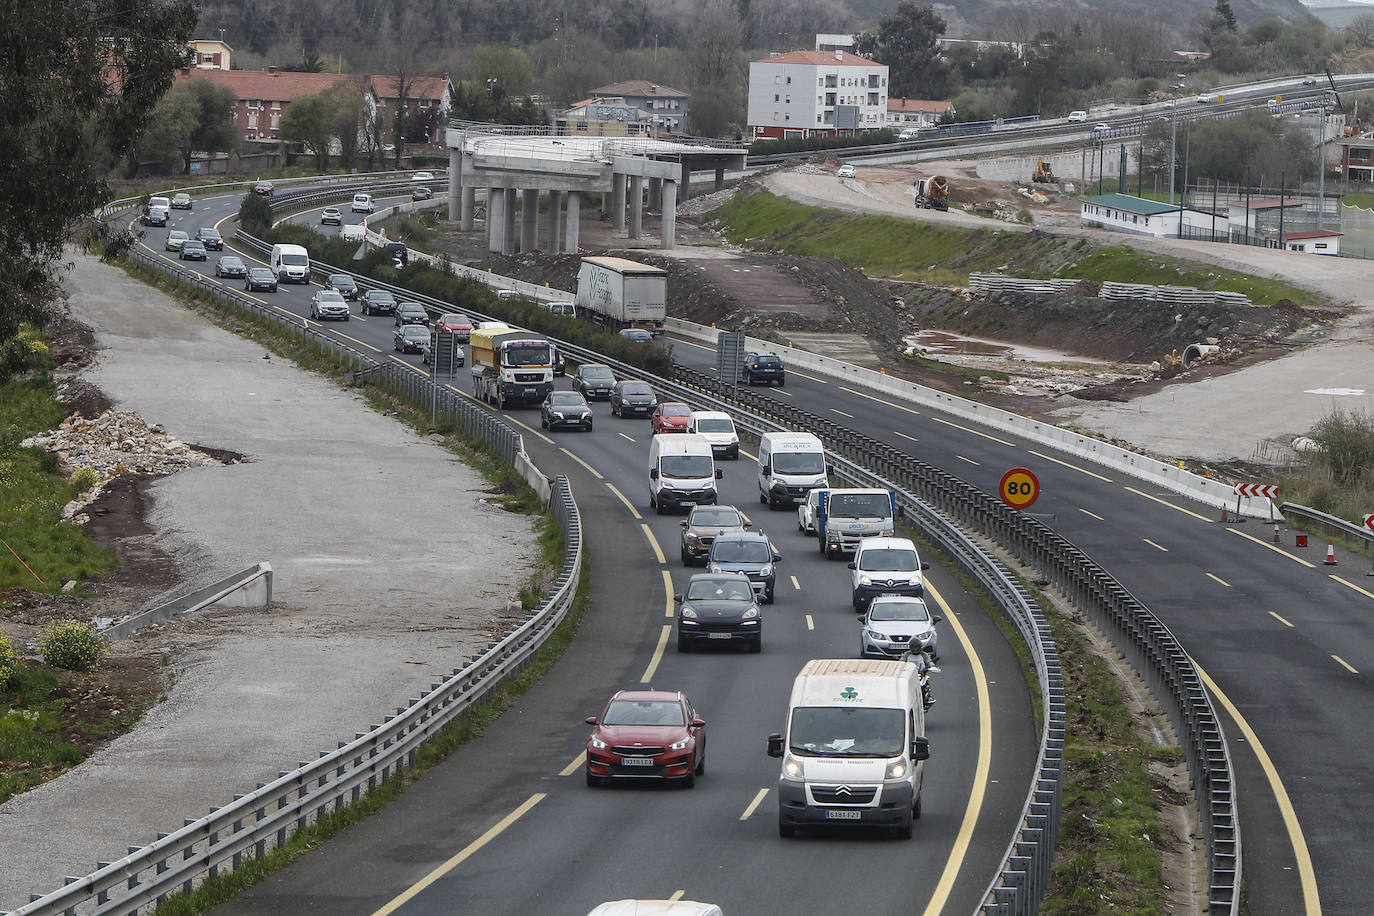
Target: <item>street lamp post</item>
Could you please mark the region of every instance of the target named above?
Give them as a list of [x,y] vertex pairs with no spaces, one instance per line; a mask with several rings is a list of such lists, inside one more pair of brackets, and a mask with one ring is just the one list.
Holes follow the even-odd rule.
[[1175,106],[1171,111],[1171,142],[1169,176],[1169,187],[1170,203],[1174,203],[1175,183],[1176,155],[1176,125],[1177,107]]

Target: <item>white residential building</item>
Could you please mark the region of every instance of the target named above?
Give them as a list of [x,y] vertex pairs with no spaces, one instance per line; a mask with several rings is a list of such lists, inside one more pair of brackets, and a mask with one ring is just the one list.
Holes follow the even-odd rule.
[[779,54],[751,62],[747,119],[755,139],[777,139],[788,137],[833,136],[838,133],[880,129],[887,125],[887,99],[888,67],[843,50],[825,51],[801,51]]

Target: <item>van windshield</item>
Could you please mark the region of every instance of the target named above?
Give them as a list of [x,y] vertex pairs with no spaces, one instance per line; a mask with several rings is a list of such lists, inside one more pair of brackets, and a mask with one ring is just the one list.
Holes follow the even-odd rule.
[[797,475],[811,474],[812,475],[824,473],[824,457],[822,453],[816,452],[775,452],[772,457],[773,473]]
[[861,551],[858,568],[865,571],[876,571],[911,572],[918,569],[917,557],[913,550],[901,548],[879,548]]
[[730,433],[734,432],[733,424],[731,420],[727,418],[699,418],[697,421],[697,427],[700,432],[711,432]]
[[805,755],[831,756],[894,757],[903,755],[906,717],[901,709],[845,706],[841,707],[797,707],[792,714],[789,743],[792,751]]
[[662,477],[674,479],[705,478],[713,477],[713,466],[712,457],[705,455],[670,455],[661,457],[661,464],[660,473]]
[[293,266],[308,266],[308,258],[303,255],[291,253],[283,253],[280,257],[280,263]]
[[857,494],[832,493],[828,505],[828,512],[831,517],[852,518],[875,517],[873,518],[889,518],[893,515],[889,495],[877,493]]

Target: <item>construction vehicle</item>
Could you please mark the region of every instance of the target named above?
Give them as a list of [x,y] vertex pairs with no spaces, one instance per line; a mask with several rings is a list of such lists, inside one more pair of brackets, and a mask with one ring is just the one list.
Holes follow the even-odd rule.
[[553,387],[555,353],[551,343],[545,338],[532,332],[506,327],[472,330],[469,345],[469,362],[474,384],[474,397],[503,409],[509,403],[540,403]]
[[1038,159],[1033,174],[1032,182],[1039,183],[1056,183],[1056,178],[1049,163],[1042,159]]
[[933,209],[941,211],[948,211],[948,181],[940,175],[927,178],[919,178],[915,183],[916,190],[915,205],[919,208]]

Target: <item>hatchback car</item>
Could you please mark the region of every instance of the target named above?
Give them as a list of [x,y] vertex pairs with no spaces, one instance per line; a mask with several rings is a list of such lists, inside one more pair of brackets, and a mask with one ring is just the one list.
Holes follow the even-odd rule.
[[321,225],[337,225],[342,226],[343,218],[341,210],[334,207],[330,207],[322,210],[320,218]]
[[672,780],[685,787],[694,786],[696,776],[704,774],[706,762],[706,724],[685,695],[675,691],[617,691],[599,717],[588,717],[585,722],[595,727],[587,742],[585,771],[588,786],[597,787],[614,778],[652,778]]
[[680,523],[682,528],[680,554],[683,565],[691,565],[698,562],[704,563],[715,538],[723,535],[747,530],[751,525],[734,506],[709,505],[692,507],[687,518]]
[[768,353],[747,353],[741,370],[739,381],[752,385],[759,384],[776,384],[780,387],[785,387],[785,369],[779,355]]
[[215,268],[215,276],[227,278],[245,278],[247,274],[247,269],[243,261],[238,256],[228,255],[219,258]]
[[575,391],[555,390],[549,393],[541,405],[541,426],[552,431],[560,427],[580,427],[590,432],[593,428],[593,413],[583,396]]
[[782,559],[763,532],[742,531],[718,536],[713,541],[707,555],[707,566],[711,573],[737,573],[747,576],[753,588],[762,598],[765,603],[773,603],[777,565]]
[[752,653],[761,651],[761,613],[754,591],[746,577],[737,573],[719,574],[704,573],[691,576],[683,593],[673,596],[678,605],[676,627],[678,652],[689,651],[698,644],[719,644],[744,643]]
[[413,324],[428,327],[429,323],[429,315],[423,306],[415,302],[402,302],[395,309],[395,325]]
[[327,289],[321,289],[314,294],[311,306],[311,317],[321,321],[325,319],[349,321],[351,312],[347,302],[338,291]]
[[263,267],[250,268],[245,279],[244,291],[261,291],[276,292],[278,285],[277,277],[271,269]]
[[434,180],[434,176],[431,172],[425,171],[418,171],[412,175],[410,180],[413,182],[426,182]]
[[610,397],[611,410],[612,414],[620,417],[635,416],[649,416],[658,402],[652,389],[646,382],[631,380],[621,380],[615,384]]
[[207,251],[203,242],[195,239],[189,239],[182,244],[179,250],[179,260],[192,260],[207,261]]
[[416,324],[406,324],[395,328],[393,336],[393,346],[395,350],[404,353],[422,353],[429,346],[430,338],[429,330],[423,326]]
[[584,396],[587,400],[601,399],[610,400],[617,379],[612,370],[604,364],[586,363],[579,367],[572,381],[573,388]]
[[692,410],[683,402],[663,402],[656,407],[651,415],[651,428],[654,434],[679,433],[686,433]]
[[837,178],[852,178],[856,177],[856,168],[851,164],[846,163],[839,166],[836,173]]
[[1092,134],[1096,136],[1100,135],[1104,135],[1110,132],[1112,128],[1107,123],[1097,123],[1092,130]]
[[203,243],[207,250],[223,250],[224,245],[223,238],[219,231],[213,228],[207,227],[202,227],[197,230],[195,238]]
[[431,189],[423,186],[412,189],[412,201],[419,201],[432,199],[433,195]]
[[187,233],[180,230],[172,230],[169,233],[165,243],[165,250],[172,251],[180,251],[183,245],[189,238]]
[[164,226],[168,223],[169,214],[167,208],[156,206],[150,206],[142,217],[142,221],[145,225],[154,226]]
[[393,294],[388,290],[370,289],[363,293],[361,300],[363,314],[367,315],[378,314],[396,314],[397,302]]
[[324,284],[325,288],[338,292],[345,300],[356,301],[359,297],[360,293],[356,282],[352,276],[345,274],[333,274],[328,276]]
[[438,318],[435,323],[435,330],[440,333],[447,333],[456,334],[460,339],[468,340],[473,329],[473,324],[467,316],[461,313],[445,313]]
[[620,331],[619,335],[636,343],[648,344],[653,342],[653,336],[651,332],[638,328],[627,328]]
[[928,650],[932,661],[938,662],[938,641],[935,626],[943,618],[931,614],[924,600],[920,597],[883,594],[874,597],[862,621],[860,652],[861,657],[899,658],[909,651]]
[[171,198],[170,207],[173,209],[183,209],[188,211],[193,209],[193,202],[191,196],[186,193],[177,193]]
[[855,612],[863,613],[875,596],[881,594],[894,594],[921,597],[924,590],[923,571],[930,566],[920,560],[914,543],[910,539],[894,537],[868,537],[861,539],[855,553],[855,560],[847,565],[852,572],[852,605]]
[[253,193],[263,196],[272,196],[274,192],[274,187],[271,181],[261,181],[254,184]]

